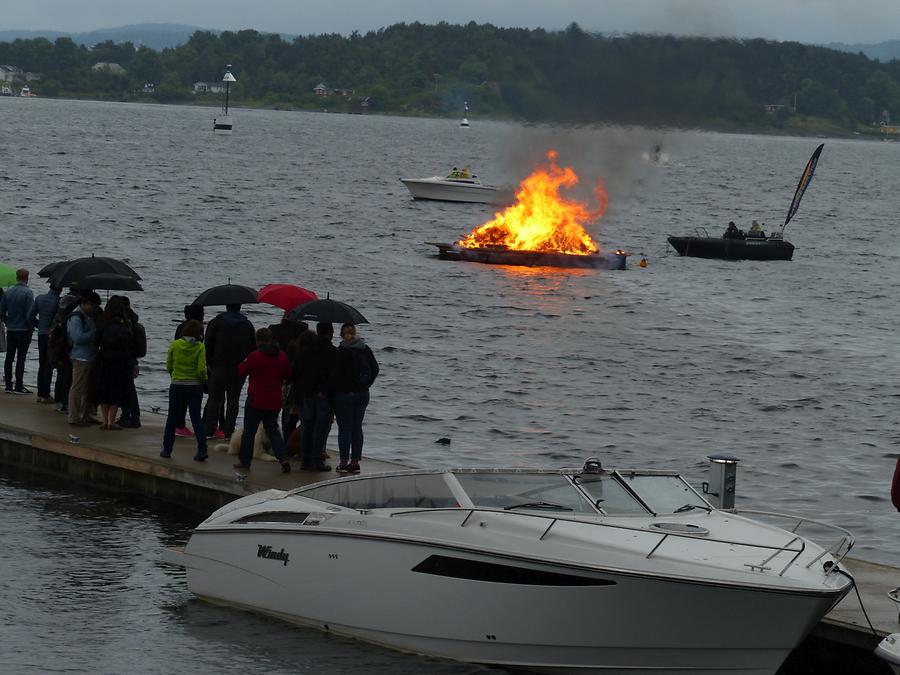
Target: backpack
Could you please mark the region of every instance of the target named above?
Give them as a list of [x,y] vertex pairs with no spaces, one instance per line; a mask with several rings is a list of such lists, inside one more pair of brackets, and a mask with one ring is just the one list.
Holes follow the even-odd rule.
[[145,329],[142,323],[134,322],[131,324],[132,330],[133,345],[132,343],[133,356],[138,359],[145,357],[147,353],[147,338]]
[[[68,338],[67,327],[68,320],[74,310],[78,306],[77,303],[69,307],[60,309],[54,318],[52,327],[48,337],[48,360],[52,368],[63,368],[69,361],[69,355],[72,349],[72,345]],[[84,316],[80,315],[83,326],[84,324]]]
[[349,349],[351,357],[352,381],[355,388],[362,389],[367,389],[371,386],[373,379],[368,350],[366,349]]

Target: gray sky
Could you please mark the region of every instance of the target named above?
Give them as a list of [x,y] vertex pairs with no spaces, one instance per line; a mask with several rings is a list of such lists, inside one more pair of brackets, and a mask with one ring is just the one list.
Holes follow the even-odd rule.
[[900,37],[900,0],[153,0],[142,2],[123,0],[5,0],[2,15],[4,29],[48,29],[75,32],[140,23],[182,23],[206,28],[236,30],[245,28],[293,34],[366,31],[403,21],[488,22],[504,26],[562,28],[574,20],[588,30],[607,32],[650,32],[717,36],[759,37],[807,42],[873,43]]

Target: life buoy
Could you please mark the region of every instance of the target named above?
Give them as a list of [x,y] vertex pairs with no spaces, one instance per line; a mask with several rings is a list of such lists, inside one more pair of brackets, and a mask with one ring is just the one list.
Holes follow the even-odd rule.
[[898,511],[900,511],[900,456],[898,458],[893,477],[891,492],[891,499],[893,504]]

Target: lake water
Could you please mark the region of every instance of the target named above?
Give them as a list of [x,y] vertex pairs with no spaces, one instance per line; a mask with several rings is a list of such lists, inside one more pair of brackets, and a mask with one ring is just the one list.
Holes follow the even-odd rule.
[[[182,308],[209,285],[293,282],[355,305],[371,320],[361,331],[383,366],[366,419],[366,454],[416,465],[576,465],[595,454],[608,466],[680,469],[695,485],[706,478],[706,455],[725,452],[739,457],[738,505],[751,508],[800,513],[848,527],[858,538],[852,555],[893,565],[900,561],[900,521],[887,496],[897,449],[898,361],[895,332],[900,251],[894,236],[900,201],[894,178],[900,144],[828,139],[815,178],[786,237],[798,247],[792,262],[731,262],[678,258],[664,238],[703,226],[718,234],[728,221],[782,223],[802,167],[820,140],[614,128],[557,128],[479,121],[464,131],[452,120],[235,110],[233,136],[212,136],[212,109],[0,98],[0,260],[35,270],[54,260],[96,253],[128,259],[142,276],[145,292],[131,295],[151,340],[138,382],[144,407],[165,406],[164,354]],[[159,566],[161,546],[185,541],[191,523],[158,510],[9,475],[0,484],[0,530],[4,535],[2,601],[5,623],[21,627],[3,642],[19,671],[114,672],[127,652],[144,672],[238,667],[245,672],[476,672],[471,668],[398,655],[192,602],[178,573]],[[635,256],[624,272],[504,268],[438,261],[425,241],[453,241],[492,216],[488,206],[413,202],[398,177],[425,177],[467,164],[488,183],[516,184],[551,147],[582,176],[581,196],[588,197],[595,178],[605,178],[611,203],[606,217],[588,228],[603,247],[629,249]],[[260,304],[244,308],[257,326],[278,321],[279,310]],[[659,142],[669,161],[657,167],[641,157]],[[29,361],[29,382],[36,375],[35,348]]]

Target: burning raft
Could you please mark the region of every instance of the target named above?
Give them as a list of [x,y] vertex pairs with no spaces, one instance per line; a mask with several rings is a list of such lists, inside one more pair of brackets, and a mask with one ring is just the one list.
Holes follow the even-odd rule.
[[571,167],[560,168],[556,162],[557,153],[552,150],[547,153],[548,164],[538,167],[522,181],[515,195],[516,201],[488,222],[474,229],[468,236],[453,244],[426,242],[437,247],[441,259],[505,265],[617,269],[625,269],[627,254],[620,250],[610,253],[602,253],[581,223],[598,220],[606,210],[608,199],[603,182],[599,180],[594,192],[598,205],[593,210],[581,202],[567,199],[558,194],[561,188],[571,188],[577,184],[578,176]]
[[575,268],[586,268],[620,270],[625,269],[627,254],[621,250],[614,253],[575,254],[510,249],[502,245],[496,245],[477,248],[468,248],[455,244],[432,242],[425,242],[438,248],[438,258],[445,260],[452,260],[504,265],[541,267],[545,266]]

